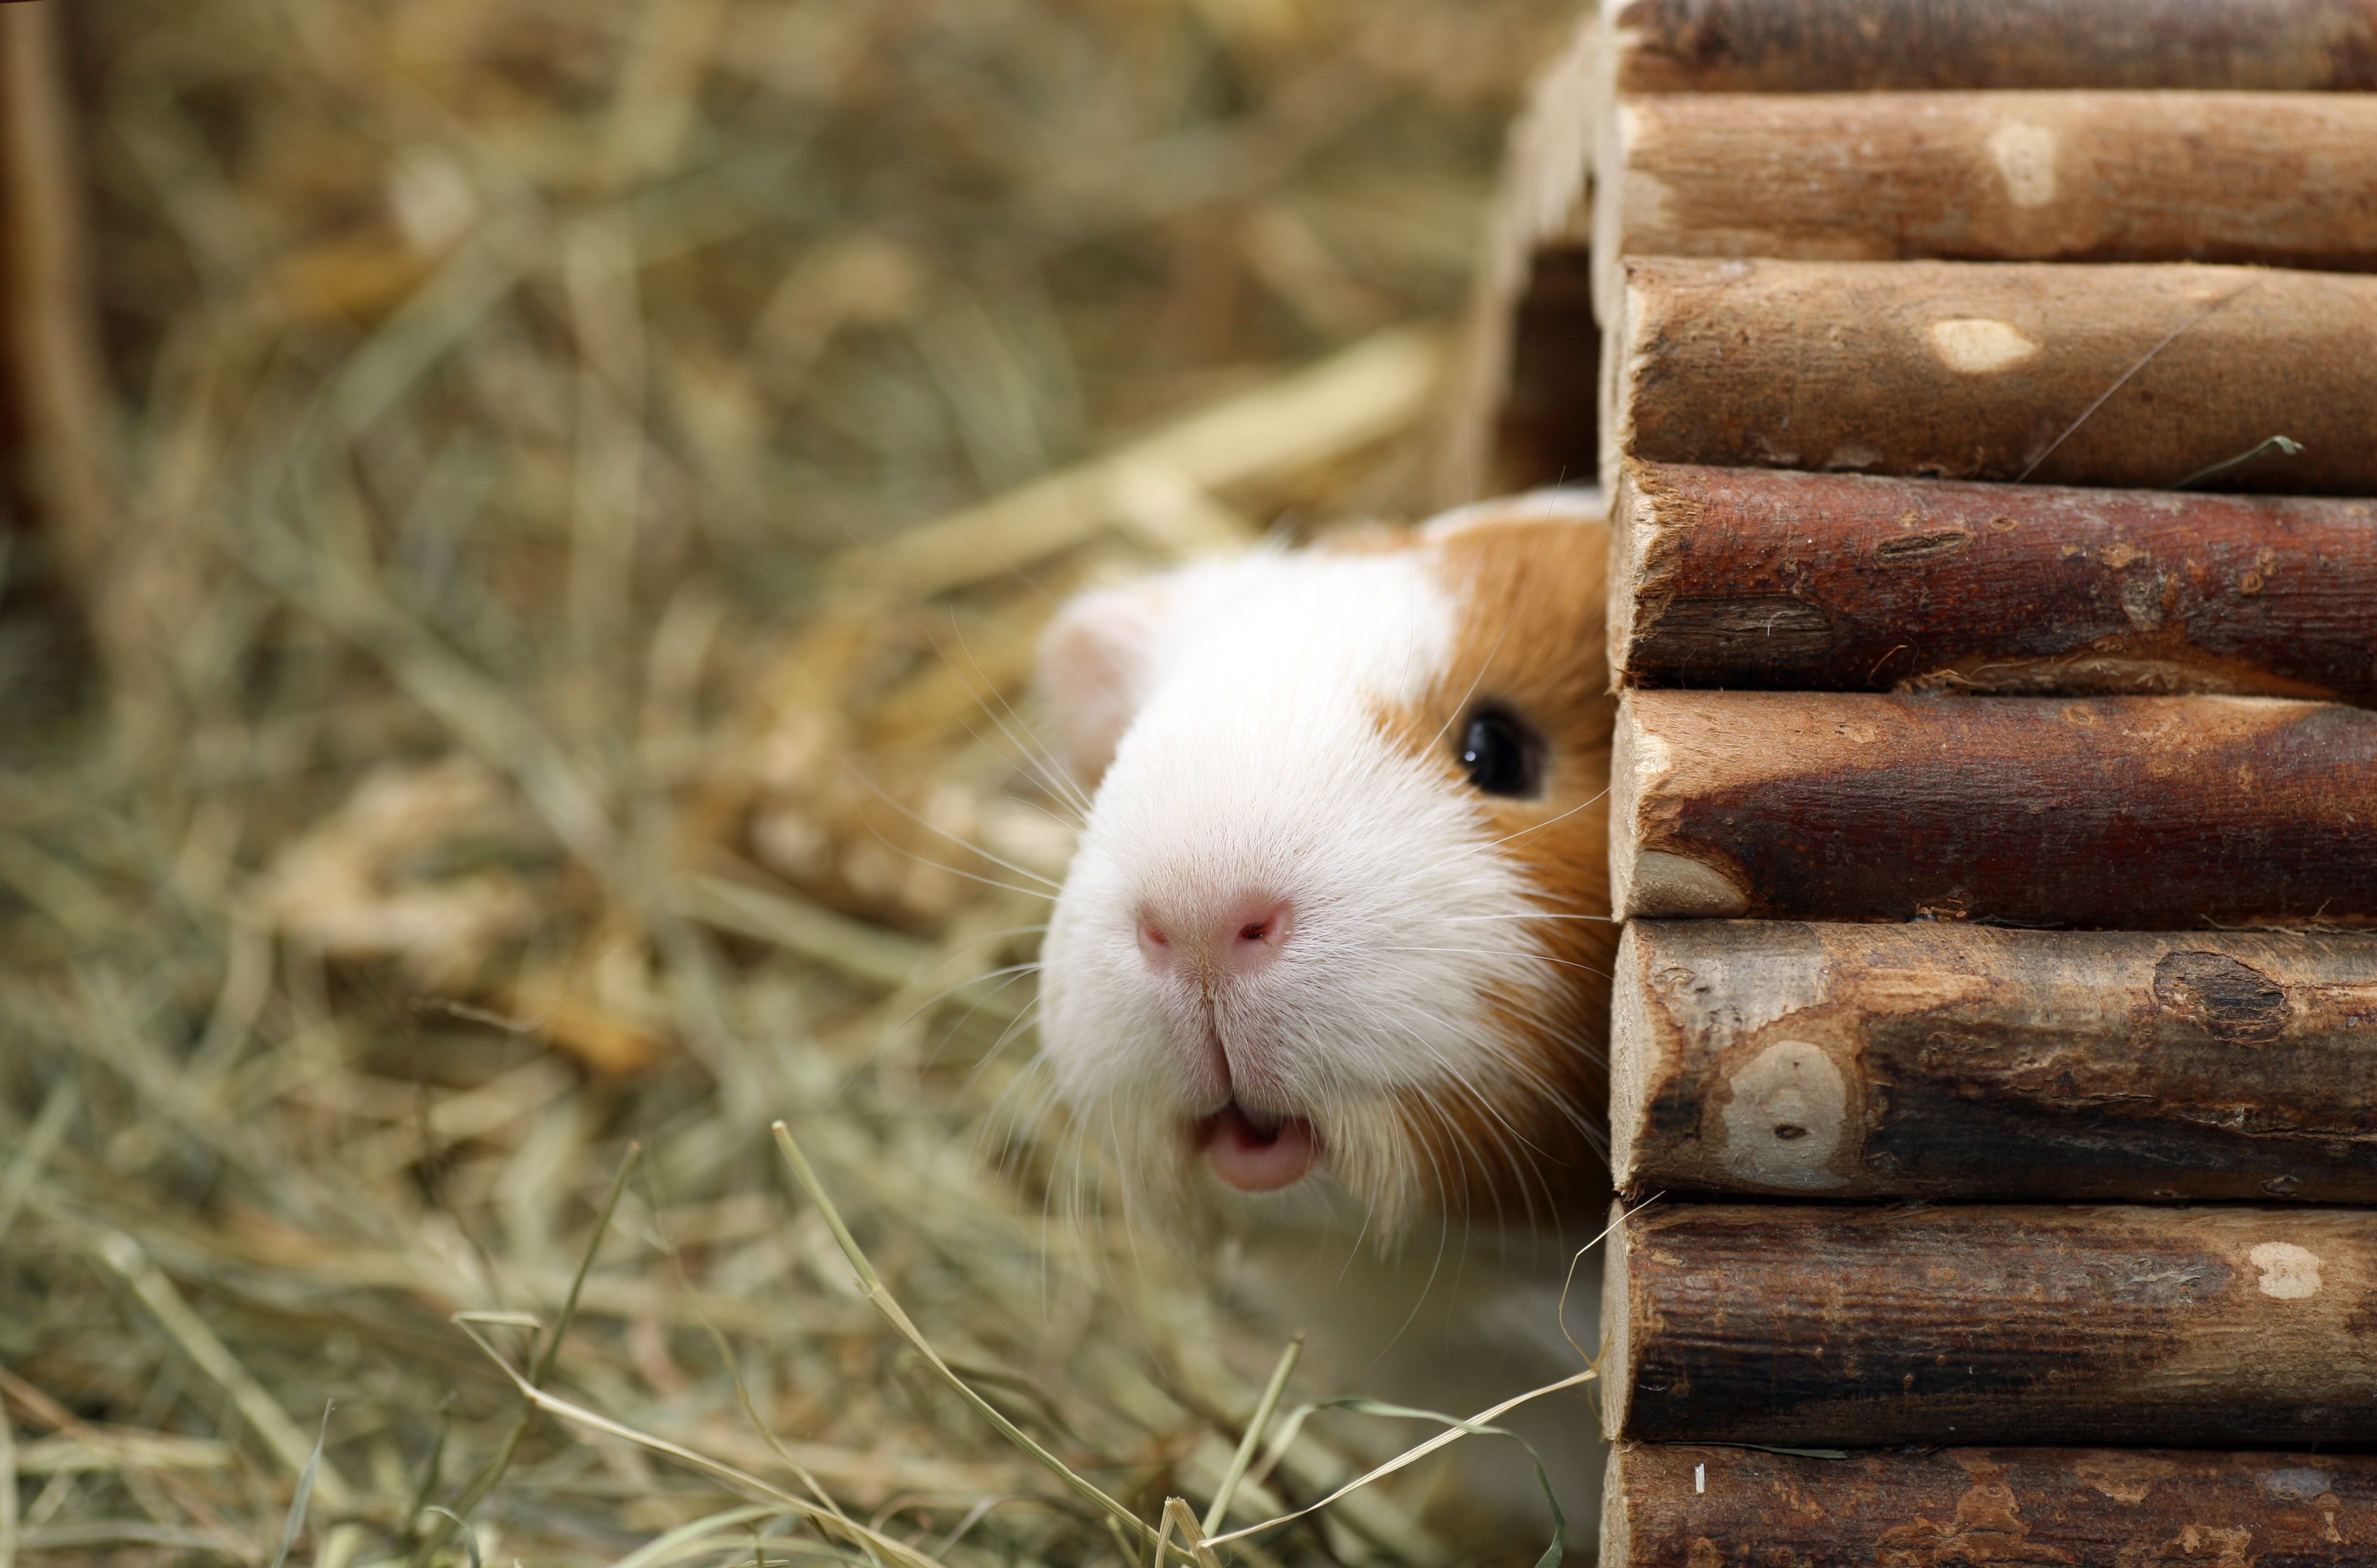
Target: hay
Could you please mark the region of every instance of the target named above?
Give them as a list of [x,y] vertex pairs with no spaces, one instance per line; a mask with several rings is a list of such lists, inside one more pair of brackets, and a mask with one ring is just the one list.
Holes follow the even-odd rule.
[[[1401,1442],[1316,1418],[1260,1456],[1248,1429],[1282,1345],[1217,1301],[1206,1264],[1097,1209],[1094,1168],[1030,1069],[1030,954],[1069,842],[1066,803],[1030,758],[1023,688],[1035,627],[1065,589],[1337,511],[1412,509],[1433,377],[1513,93],[1570,9],[1553,0],[668,0],[575,6],[550,0],[120,0],[74,15],[112,410],[104,582],[56,527],[11,552],[0,678],[0,1562],[280,1561],[363,1562],[1146,1562],[1157,1528],[1189,1545],[1320,1499]],[[1443,1562],[1416,1492],[1388,1483],[1223,1560]],[[767,1128],[783,1118],[849,1227],[788,1185]],[[97,651],[76,652],[58,563],[105,603]],[[885,1323],[838,1241],[858,1248],[931,1357]],[[1128,1526],[1007,1441],[1004,1424],[1125,1511]]]

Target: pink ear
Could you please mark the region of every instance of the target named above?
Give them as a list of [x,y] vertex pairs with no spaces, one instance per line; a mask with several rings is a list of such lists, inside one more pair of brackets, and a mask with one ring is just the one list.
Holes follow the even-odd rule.
[[1086,592],[1067,603],[1043,633],[1039,647],[1037,681],[1062,762],[1085,787],[1094,787],[1112,761],[1118,743],[1136,713],[1144,690],[1153,644],[1160,634],[1173,600],[1168,581],[1157,581]]

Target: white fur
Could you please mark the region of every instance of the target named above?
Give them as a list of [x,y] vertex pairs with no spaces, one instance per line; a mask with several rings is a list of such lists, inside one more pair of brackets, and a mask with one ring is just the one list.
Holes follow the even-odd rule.
[[[1388,739],[1379,715],[1411,706],[1451,672],[1459,610],[1425,548],[1370,555],[1263,553],[1155,580],[1142,590],[1161,614],[1122,615],[1107,597],[1090,606],[1095,629],[1140,628],[1141,646],[1101,651],[1102,667],[1129,672],[1130,719],[1097,793],[1045,945],[1043,1042],[1067,1099],[1109,1134],[1141,1177],[1166,1186],[1195,1167],[1186,1129],[1224,1102],[1207,1064],[1218,1031],[1240,1103],[1312,1120],[1336,1177],[1376,1207],[1400,1212],[1430,1195],[1420,1150],[1392,1109],[1390,1096],[1418,1086],[1439,1101],[1510,1094],[1511,1055],[1482,1033],[1485,992],[1528,996],[1545,973],[1520,917],[1535,909],[1519,872],[1496,851],[1475,802],[1440,770],[1425,771]],[[1150,907],[1226,899],[1251,889],[1291,901],[1297,916],[1278,960],[1256,976],[1194,994],[1152,971],[1138,946],[1138,920]],[[1078,648],[1084,622],[1077,616],[1051,630],[1050,658]],[[1514,1159],[1507,1149],[1475,1151],[1477,1159]]]

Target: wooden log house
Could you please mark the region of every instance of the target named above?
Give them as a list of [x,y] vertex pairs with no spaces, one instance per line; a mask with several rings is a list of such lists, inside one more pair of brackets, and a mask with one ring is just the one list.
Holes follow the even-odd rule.
[[2377,1471],[2354,1449],[2377,1436],[2377,4],[2328,0],[1615,0],[1546,81],[1515,140],[1442,481],[1449,497],[1599,478],[1612,503],[1611,665],[1622,700],[1610,806],[1613,902],[1629,925],[1614,978],[1612,1143],[1619,1202],[1605,1279],[1606,1565],[2377,1562]]

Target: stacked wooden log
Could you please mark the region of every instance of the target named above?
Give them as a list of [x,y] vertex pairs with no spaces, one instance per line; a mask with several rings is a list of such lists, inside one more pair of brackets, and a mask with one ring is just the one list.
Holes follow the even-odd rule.
[[1614,985],[1612,1142],[1620,1205],[1606,1277],[1607,1565],[2377,1563],[2377,5],[2365,0],[1624,0],[1535,106],[1490,284],[1500,295],[1476,368],[1499,389],[1455,461],[1455,484],[1519,486],[1599,473],[1612,501],[1612,664],[1623,694],[1611,797],[1613,903],[1629,925]]

